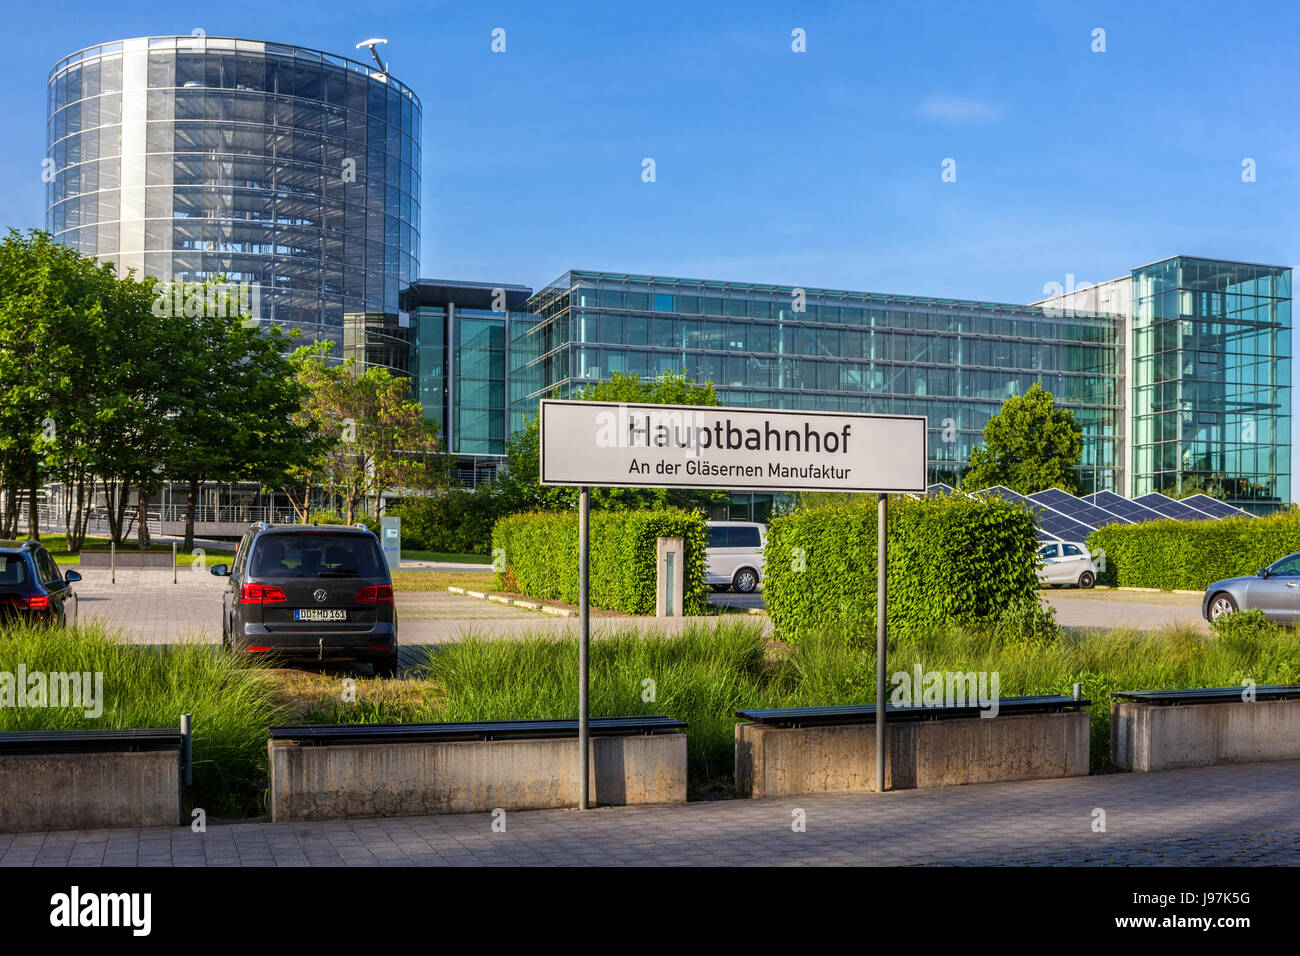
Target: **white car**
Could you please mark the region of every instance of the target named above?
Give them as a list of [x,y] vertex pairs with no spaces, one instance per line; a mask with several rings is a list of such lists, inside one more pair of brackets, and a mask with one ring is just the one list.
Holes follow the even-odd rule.
[[1096,581],[1097,569],[1085,544],[1074,542],[1055,542],[1042,545],[1037,552],[1042,562],[1038,569],[1039,583],[1045,585],[1076,585],[1081,588],[1091,588]]
[[766,525],[760,523],[724,521],[707,523],[709,528],[709,542],[706,554],[706,582],[716,590],[724,591],[732,587],[740,593],[751,593],[759,586],[763,569],[762,551],[766,535]]

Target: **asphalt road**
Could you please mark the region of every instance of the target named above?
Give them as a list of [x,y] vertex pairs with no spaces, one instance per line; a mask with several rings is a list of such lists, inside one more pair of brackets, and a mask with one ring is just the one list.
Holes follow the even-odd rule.
[[[1167,592],[1125,591],[1104,589],[1050,588],[1038,592],[1055,610],[1058,623],[1068,628],[1134,628],[1140,630],[1156,630],[1166,627],[1183,625],[1208,632],[1208,625],[1201,616],[1201,595]],[[710,593],[709,601],[718,606],[744,610],[765,608],[761,589],[751,594],[740,594],[733,591]]]

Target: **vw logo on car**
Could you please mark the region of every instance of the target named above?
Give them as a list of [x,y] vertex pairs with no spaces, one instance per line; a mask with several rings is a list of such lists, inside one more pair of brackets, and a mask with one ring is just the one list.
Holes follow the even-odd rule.
[[323,588],[318,588],[313,591],[313,597],[318,603],[326,600],[328,596],[327,590]]

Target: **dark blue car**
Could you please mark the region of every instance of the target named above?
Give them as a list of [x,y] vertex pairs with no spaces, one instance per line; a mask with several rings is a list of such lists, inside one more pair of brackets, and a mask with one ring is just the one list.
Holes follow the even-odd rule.
[[71,626],[77,619],[77,596],[71,585],[81,580],[80,573],[72,569],[63,574],[47,550],[38,541],[0,541],[0,622],[25,621]]

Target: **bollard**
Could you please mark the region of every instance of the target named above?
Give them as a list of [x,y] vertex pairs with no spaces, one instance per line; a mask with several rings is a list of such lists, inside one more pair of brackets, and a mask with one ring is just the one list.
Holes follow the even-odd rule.
[[1082,699],[1081,688],[1081,683],[1075,682],[1072,689],[1074,700],[1078,701]]
[[177,583],[177,544],[173,539],[172,546],[173,572],[173,584]]
[[181,714],[180,728],[183,739],[182,750],[183,784],[192,786],[192,714]]

